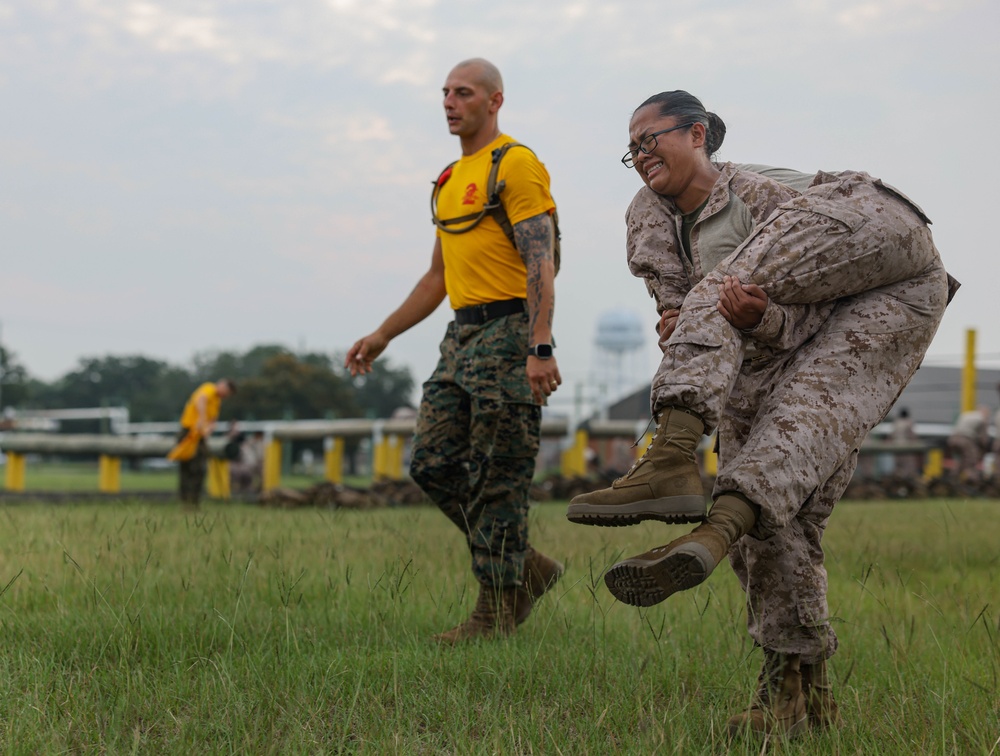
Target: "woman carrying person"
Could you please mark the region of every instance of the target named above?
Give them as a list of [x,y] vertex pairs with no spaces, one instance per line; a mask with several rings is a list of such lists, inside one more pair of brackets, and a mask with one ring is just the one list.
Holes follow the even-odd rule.
[[708,520],[688,535],[613,566],[605,577],[611,593],[626,603],[648,606],[702,582],[728,552],[747,595],[748,629],[766,657],[752,710],[730,719],[730,729],[791,732],[837,720],[824,663],[836,650],[836,637],[829,625],[821,537],[830,513],[850,479],[859,446],[911,378],[938,327],[951,287],[921,211],[898,192],[862,173],[818,174],[801,194],[757,174],[710,162],[726,131],[721,121],[686,92],[666,92],[648,99],[633,113],[626,166],[634,166],[645,184],[627,212],[629,268],[645,280],[661,312],[666,344],[651,392],[658,433],[643,458],[610,488],[574,498],[567,513],[572,521],[616,526],[649,519],[684,521],[696,518],[703,498],[694,452],[703,434],[720,428],[720,468]]

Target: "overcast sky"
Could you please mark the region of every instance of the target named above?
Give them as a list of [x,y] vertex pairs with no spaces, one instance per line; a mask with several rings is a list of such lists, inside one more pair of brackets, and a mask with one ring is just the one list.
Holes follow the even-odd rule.
[[[32,374],[49,381],[72,369],[82,356],[141,354],[185,365],[196,352],[279,342],[298,350],[343,351],[402,301],[429,263],[433,237],[428,198],[430,182],[460,150],[443,117],[440,86],[453,63],[479,55],[496,62],[506,81],[500,128],[535,149],[550,171],[563,231],[563,270],[557,280],[556,340],[564,380],[590,397],[595,376],[611,382],[593,345],[601,314],[623,309],[636,313],[649,336],[646,346],[621,362],[626,381],[648,378],[656,362],[653,304],[625,266],[623,212],[641,182],[617,162],[627,145],[627,123],[634,106],[656,91],[686,88],[726,121],[729,131],[719,159],[812,169],[863,169],[901,188],[927,211],[948,269],[964,283],[929,352],[934,364],[960,364],[967,328],[977,328],[981,366],[1000,366],[1000,265],[991,226],[997,211],[1000,4],[992,0],[691,0],[459,1],[415,0],[0,0],[0,337]],[[431,372],[449,311],[445,307],[394,342],[386,355],[422,380]]]

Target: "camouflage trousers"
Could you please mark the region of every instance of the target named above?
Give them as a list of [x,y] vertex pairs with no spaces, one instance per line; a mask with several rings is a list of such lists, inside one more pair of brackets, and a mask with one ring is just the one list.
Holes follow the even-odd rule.
[[716,309],[723,274],[760,285],[776,303],[818,305],[808,327],[796,329],[796,339],[770,357],[781,364],[756,408],[753,422],[738,449],[720,461],[716,492],[739,491],[761,507],[761,516],[752,535],[765,540],[790,523],[809,498],[839,471],[871,430],[887,413],[916,370],[940,322],[948,298],[948,278],[921,213],[901,197],[877,185],[866,174],[853,174],[812,188],[783,206],[744,245],[693,288],[684,302],[675,332],[669,341],[653,385],[654,409],[677,404],[701,413],[709,430],[717,426],[741,371],[748,336],[729,325]]
[[[202,494],[207,473],[208,453],[205,440],[201,438],[194,456],[188,460],[182,461],[178,464],[179,476],[179,497],[182,502],[195,504],[199,503]],[[180,432],[177,440],[180,441],[187,433],[186,429]]]
[[[764,538],[745,535],[729,550],[730,563],[745,593],[748,632],[758,645],[778,652],[801,654],[805,663],[815,663],[834,654],[838,646],[837,636],[830,623],[827,596],[827,577],[821,540],[834,506],[840,499],[850,481],[857,463],[857,450],[852,450],[840,466],[808,496],[786,525]],[[763,357],[745,362],[719,427],[719,460],[721,468],[729,468],[750,435],[758,410],[787,363],[787,359]]]
[[410,473],[416,483],[465,535],[472,557],[472,570],[480,584],[507,587],[521,585],[525,552],[528,546],[528,495],[540,442],[541,408],[534,403],[527,378],[528,316],[523,313],[494,319],[482,325],[461,325],[451,322],[440,348],[441,356],[433,375],[425,382],[412,449]]

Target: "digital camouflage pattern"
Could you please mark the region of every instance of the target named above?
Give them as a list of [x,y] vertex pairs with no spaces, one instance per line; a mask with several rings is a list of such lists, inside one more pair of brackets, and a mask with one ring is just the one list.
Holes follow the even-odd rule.
[[459,325],[452,320],[441,344],[439,362],[432,376],[424,384],[411,457],[411,477],[466,536],[471,551],[473,572],[480,584],[501,587],[518,586],[522,583],[525,553],[528,547],[528,491],[533,477],[540,440],[541,408],[534,403],[525,369],[528,340],[528,314],[522,313],[494,319],[482,325]]
[[[840,500],[850,481],[857,463],[857,450],[852,450],[839,468],[810,495],[786,525],[764,539],[746,535],[735,543],[729,553],[730,563],[746,594],[747,624],[749,634],[760,647],[788,654],[801,654],[805,663],[815,663],[826,659],[838,649],[838,639],[830,623],[827,596],[828,584],[821,541],[834,506]],[[774,356],[745,362],[719,427],[719,470],[732,470],[733,461],[750,435],[759,408],[788,361]]]
[[[940,319],[948,292],[947,277],[921,210],[864,173],[848,172],[838,175],[818,174],[819,184],[785,203],[735,252],[697,284],[685,298],[681,315],[653,382],[654,408],[670,405],[683,406],[700,414],[709,428],[716,428],[743,359],[747,340],[717,312],[718,290],[726,274],[761,286],[778,305],[824,304],[895,284],[905,293],[908,280],[926,276],[930,279],[921,289],[940,288],[931,301],[919,303],[913,317],[918,319],[922,310]],[[882,318],[873,312],[861,315],[867,320],[865,332],[876,337],[895,331],[893,312]],[[752,336],[769,344],[773,324],[765,320]],[[782,345],[792,350],[804,342],[800,332],[799,342]]]
[[[801,654],[807,664],[826,658],[836,651],[837,639],[829,623],[821,538],[832,508],[844,492],[856,465],[857,451],[870,429],[884,417],[919,365],[943,315],[951,284],[935,249],[922,212],[903,197],[862,173],[819,174],[816,186],[786,203],[740,248],[691,290],[654,382],[654,408],[680,404],[702,414],[709,429],[720,427],[720,465],[715,494],[737,490],[762,507],[757,526],[733,546],[729,558],[747,594],[748,630],[758,644],[776,651]],[[718,290],[725,274],[760,285],[775,302],[752,336],[761,340],[752,360],[745,361],[745,336],[728,324],[717,310]],[[662,210],[647,202],[648,216],[638,211],[630,221],[663,237]],[[663,287],[662,278],[649,284],[652,291]]]

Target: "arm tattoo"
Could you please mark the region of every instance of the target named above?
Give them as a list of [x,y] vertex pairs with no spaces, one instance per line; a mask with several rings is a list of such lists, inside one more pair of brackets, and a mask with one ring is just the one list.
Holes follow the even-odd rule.
[[554,298],[551,275],[543,277],[543,263],[553,264],[553,228],[551,219],[548,213],[543,213],[513,225],[518,250],[527,270],[527,297],[529,313],[529,333],[533,333],[535,325],[540,319],[551,330],[554,313]]

